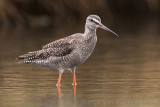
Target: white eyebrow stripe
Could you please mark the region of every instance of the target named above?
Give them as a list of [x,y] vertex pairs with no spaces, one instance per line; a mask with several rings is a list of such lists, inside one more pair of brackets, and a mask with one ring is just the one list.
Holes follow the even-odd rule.
[[100,23],[99,22],[98,20],[93,18],[93,19],[96,23]]

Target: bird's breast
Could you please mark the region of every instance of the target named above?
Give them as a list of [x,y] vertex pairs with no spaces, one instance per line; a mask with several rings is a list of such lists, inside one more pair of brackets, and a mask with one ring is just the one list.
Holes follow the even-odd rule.
[[90,56],[94,49],[97,42],[97,36],[93,37],[89,37],[85,40],[83,41],[81,46],[80,47],[79,46],[81,55],[82,59],[82,63],[83,62]]

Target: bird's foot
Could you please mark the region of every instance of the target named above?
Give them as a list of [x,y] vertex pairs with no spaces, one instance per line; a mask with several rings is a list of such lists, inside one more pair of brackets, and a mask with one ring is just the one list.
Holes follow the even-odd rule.
[[56,84],[57,87],[60,87],[62,85],[60,84]]
[[72,83],[72,85],[77,85],[77,83]]

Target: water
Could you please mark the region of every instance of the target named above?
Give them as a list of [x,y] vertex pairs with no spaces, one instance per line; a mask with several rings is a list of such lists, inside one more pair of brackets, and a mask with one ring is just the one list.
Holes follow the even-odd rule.
[[[72,76],[70,71],[65,71],[62,77],[61,87],[57,88],[56,84],[58,76],[58,72],[57,71],[39,67],[31,65],[21,65],[17,64],[16,57],[29,51],[39,50],[43,44],[44,45],[56,39],[69,35],[69,33],[63,34],[68,30],[53,32],[37,33],[25,31],[17,33],[19,31],[11,31],[11,32],[2,30],[0,38],[0,107],[73,107],[104,107],[108,106],[127,107],[132,107],[136,106],[143,107],[159,107],[160,103],[160,59],[159,55],[160,51],[160,39],[159,35],[150,35],[140,34],[134,35],[130,34],[126,35],[122,33],[119,34],[121,38],[116,38],[111,34],[104,31],[98,31],[98,42],[94,51],[90,58],[83,64],[77,68],[76,74],[78,86],[74,87],[72,85]],[[54,35],[62,35],[60,36],[52,36]]]

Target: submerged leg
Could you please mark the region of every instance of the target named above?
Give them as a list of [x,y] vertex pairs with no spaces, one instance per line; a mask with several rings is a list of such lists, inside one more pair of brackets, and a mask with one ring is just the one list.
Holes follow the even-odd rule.
[[71,69],[73,78],[73,81],[72,85],[77,85],[76,80],[75,72],[76,68],[77,67],[75,67]]
[[60,85],[57,85],[58,95],[59,93],[59,98],[61,98],[61,89]]

